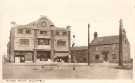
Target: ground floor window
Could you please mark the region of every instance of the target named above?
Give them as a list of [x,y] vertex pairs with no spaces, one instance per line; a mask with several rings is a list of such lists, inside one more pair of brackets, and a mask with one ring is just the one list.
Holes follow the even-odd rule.
[[16,55],[15,58],[15,62],[18,63],[24,63],[25,62],[25,58],[24,55]]
[[56,62],[68,62],[68,58],[69,60],[68,56],[58,56],[53,60]]
[[112,54],[112,59],[117,59],[117,58],[116,54]]
[[47,52],[42,51],[38,51],[40,52],[37,52],[37,59],[39,59],[41,61],[48,61],[49,58],[50,60],[50,52],[45,51]]
[[99,60],[100,56],[99,55],[95,55],[95,59],[98,60]]
[[34,55],[32,51],[15,51],[15,62],[18,63],[28,62],[26,61],[30,62],[31,60],[31,63],[34,59]]
[[26,53],[25,56],[25,61],[33,61],[33,53]]

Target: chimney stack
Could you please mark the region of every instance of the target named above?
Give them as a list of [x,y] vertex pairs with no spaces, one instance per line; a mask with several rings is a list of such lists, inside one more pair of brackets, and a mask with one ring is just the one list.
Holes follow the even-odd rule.
[[98,37],[98,36],[97,32],[94,32],[94,39]]
[[13,21],[9,24],[11,24],[11,27],[15,27],[17,25],[15,21]]

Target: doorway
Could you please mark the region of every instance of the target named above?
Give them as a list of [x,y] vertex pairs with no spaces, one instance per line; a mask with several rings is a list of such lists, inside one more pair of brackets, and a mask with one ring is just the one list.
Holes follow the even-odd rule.
[[102,53],[103,57],[103,61],[108,62],[108,57],[109,51],[103,51]]
[[52,58],[50,56],[50,52],[48,51],[38,51],[37,54],[37,59],[40,61],[48,61],[48,59]]
[[25,58],[24,55],[16,55],[15,58],[15,63],[24,63],[25,62]]

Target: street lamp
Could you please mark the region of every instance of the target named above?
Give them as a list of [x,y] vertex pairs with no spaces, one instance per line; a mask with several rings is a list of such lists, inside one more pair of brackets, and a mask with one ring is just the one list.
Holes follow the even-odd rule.
[[[75,35],[73,35],[73,38],[72,47],[76,46],[75,45]],[[75,70],[75,63],[74,65],[75,61],[75,56],[73,56],[73,70]]]

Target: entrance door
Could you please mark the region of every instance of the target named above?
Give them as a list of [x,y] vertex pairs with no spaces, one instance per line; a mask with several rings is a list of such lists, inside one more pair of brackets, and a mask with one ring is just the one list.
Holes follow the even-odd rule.
[[20,57],[20,62],[23,63],[25,62],[25,57],[23,56]]
[[46,51],[39,51],[38,53],[38,57],[37,58],[41,61],[48,61],[49,58],[50,60],[50,52]]
[[108,54],[104,55],[104,61],[106,61],[107,63],[108,59],[108,55],[106,55]]
[[15,57],[15,63],[20,63],[20,57]]
[[18,55],[16,56],[15,57],[15,63],[21,63],[25,62],[25,57],[22,55]]
[[108,57],[109,51],[104,51],[102,52],[103,56],[103,59],[106,63],[108,61]]

